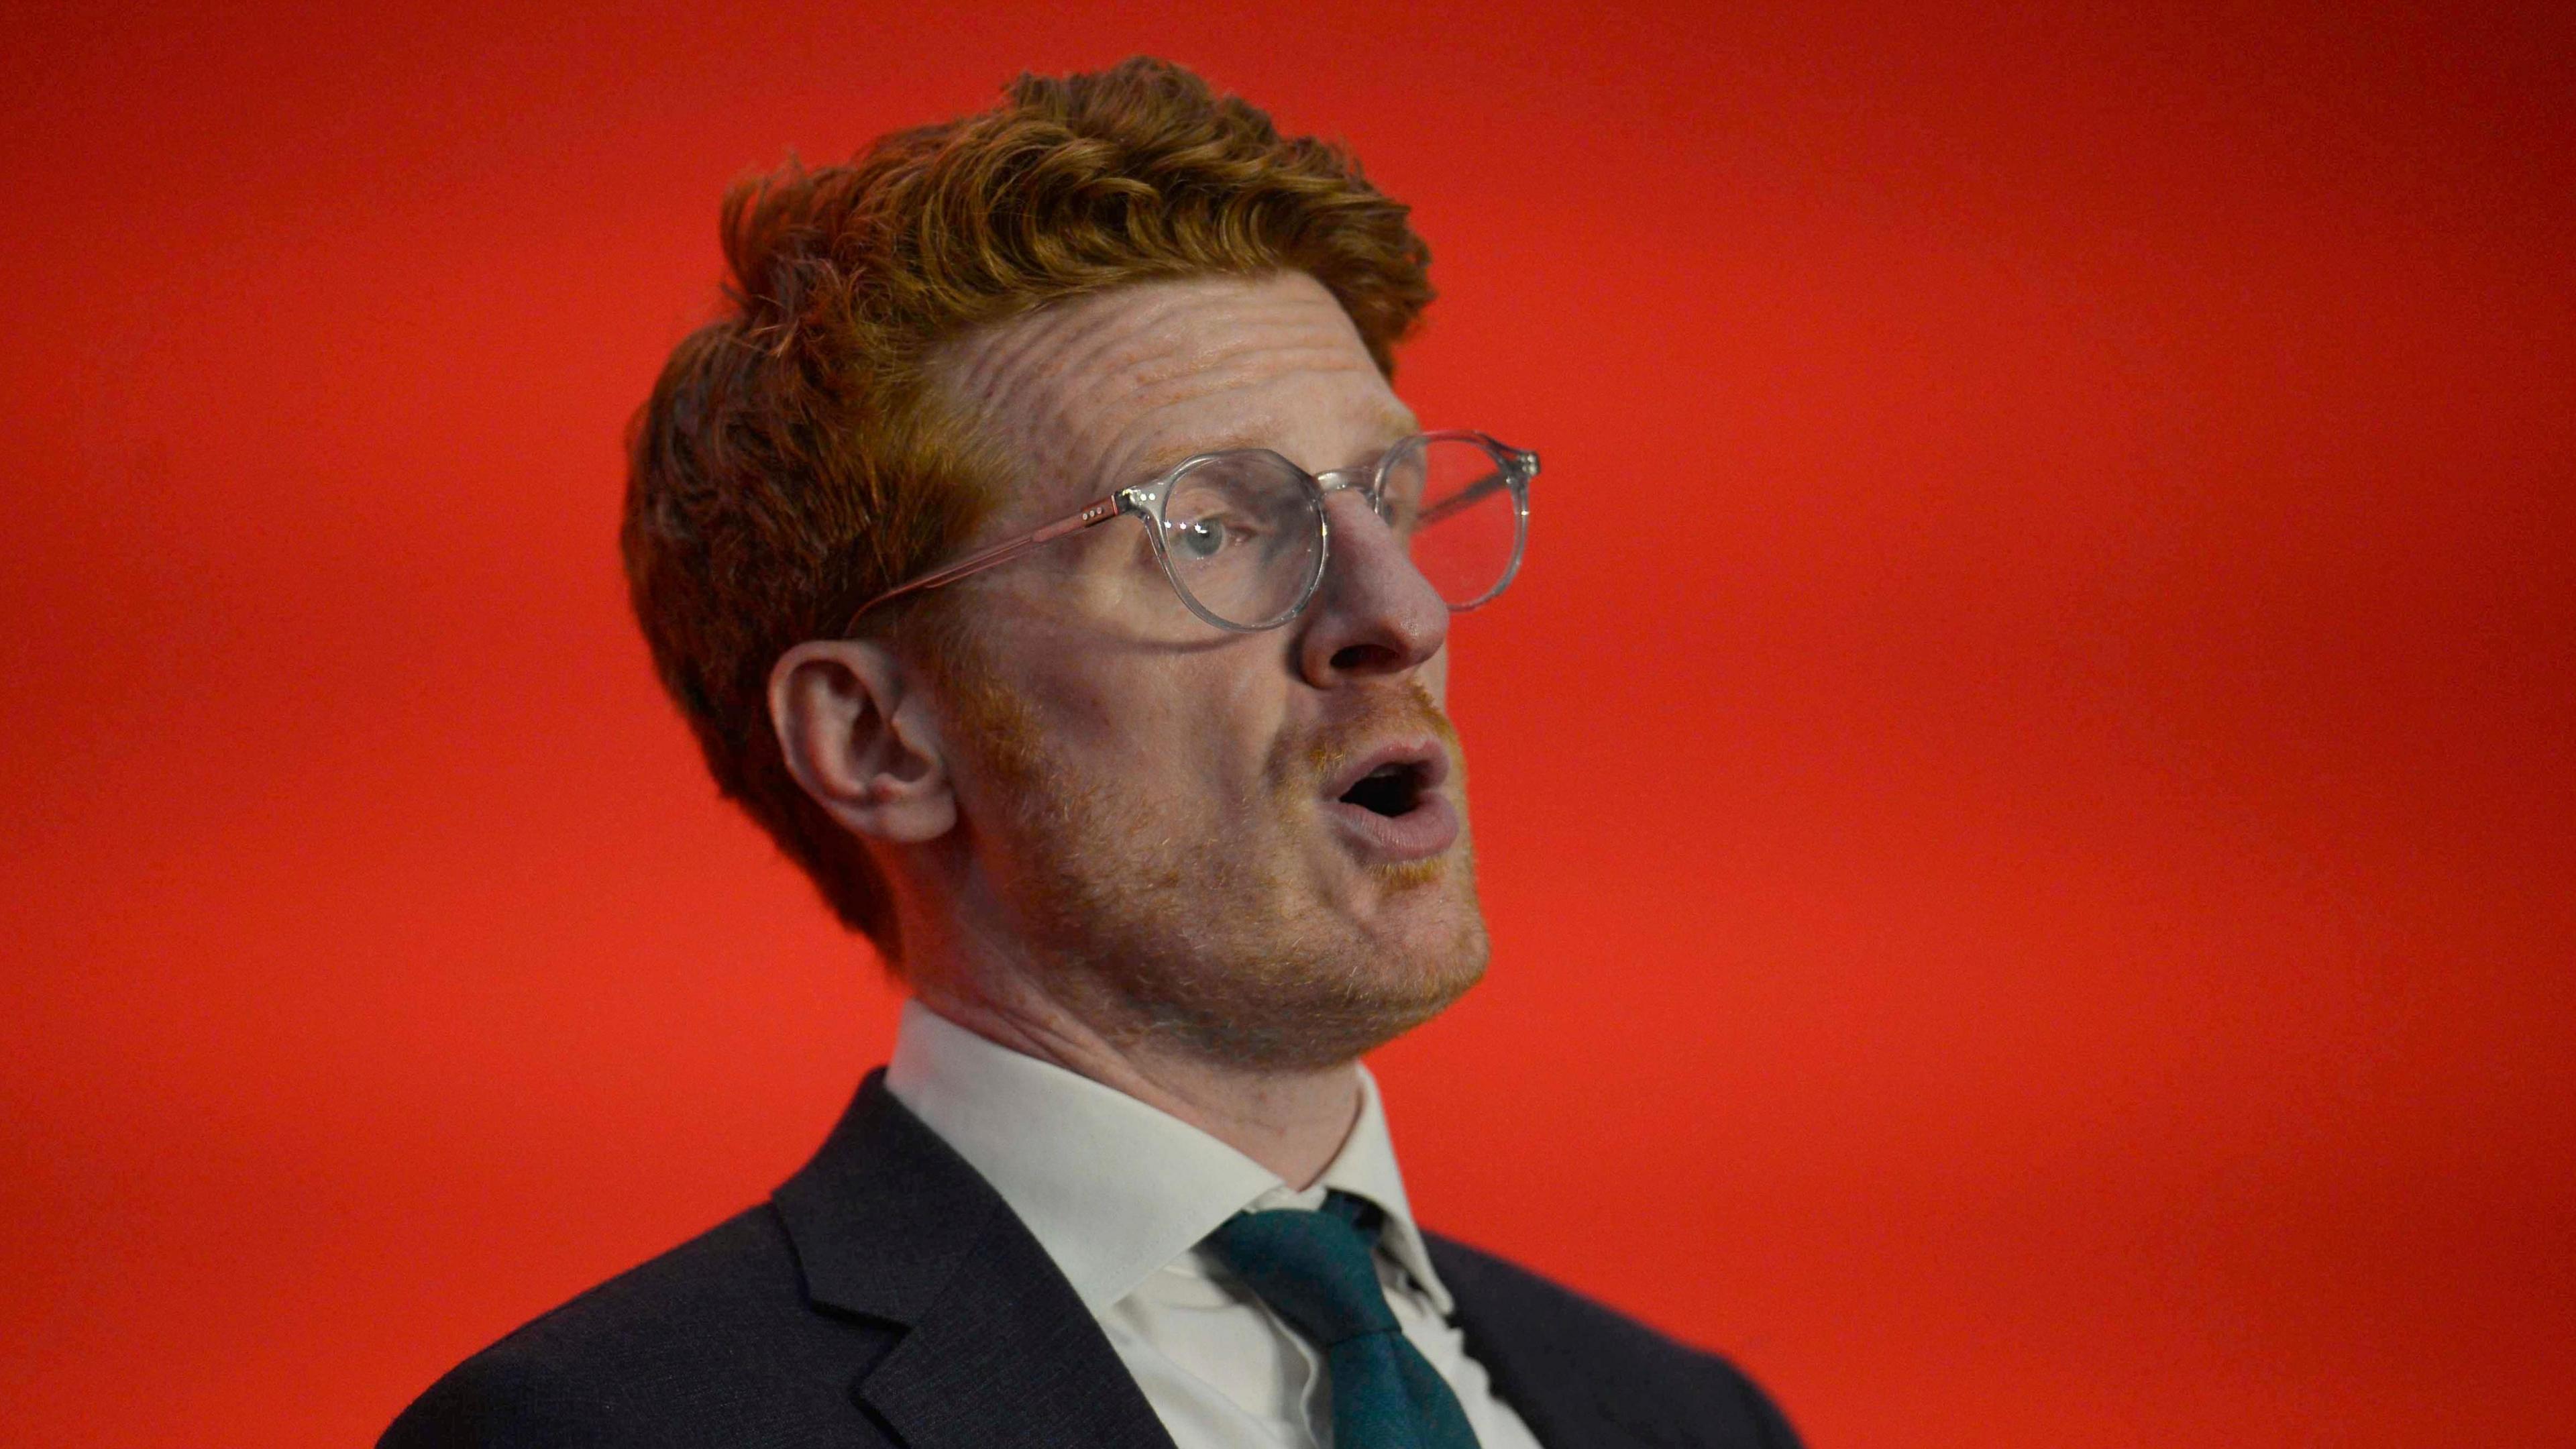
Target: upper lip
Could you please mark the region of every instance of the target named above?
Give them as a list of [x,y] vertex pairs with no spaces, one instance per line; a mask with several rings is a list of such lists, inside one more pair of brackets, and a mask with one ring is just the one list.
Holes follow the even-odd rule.
[[1435,740],[1420,739],[1383,744],[1355,758],[1328,780],[1325,793],[1329,799],[1339,800],[1375,771],[1391,766],[1408,766],[1418,770],[1420,788],[1426,792],[1441,786],[1448,771],[1447,755]]

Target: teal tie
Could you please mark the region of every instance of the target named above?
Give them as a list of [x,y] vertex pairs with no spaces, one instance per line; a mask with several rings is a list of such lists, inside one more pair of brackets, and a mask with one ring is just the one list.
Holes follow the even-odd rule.
[[1477,1441],[1452,1390],[1400,1329],[1380,1287],[1373,1256],[1377,1210],[1356,1198],[1334,1191],[1321,1211],[1284,1210],[1240,1213],[1209,1236],[1208,1244],[1272,1309],[1325,1354],[1331,1392],[1335,1449],[1477,1449]]

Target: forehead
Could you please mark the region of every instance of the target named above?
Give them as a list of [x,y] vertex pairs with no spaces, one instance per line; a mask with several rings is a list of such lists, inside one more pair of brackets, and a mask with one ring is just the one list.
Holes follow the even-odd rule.
[[998,441],[1025,472],[1032,503],[1072,505],[1147,477],[1196,452],[1235,446],[1270,446],[1312,471],[1342,466],[1412,428],[1412,419],[1377,370],[1347,313],[1319,282],[1294,272],[1257,277],[1202,276],[1136,284],[1025,314],[950,342],[933,364],[934,380],[977,428]]

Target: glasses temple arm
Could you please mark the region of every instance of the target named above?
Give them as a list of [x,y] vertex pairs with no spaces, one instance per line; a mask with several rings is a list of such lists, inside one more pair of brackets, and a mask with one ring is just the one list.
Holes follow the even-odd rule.
[[1448,498],[1422,512],[1415,521],[1415,527],[1427,526],[1463,509],[1496,491],[1536,474],[1533,458],[1529,465],[1513,465],[1499,468]]
[[1115,516],[1121,510],[1119,497],[1112,495],[1095,501],[1077,512],[1044,525],[1031,532],[988,547],[920,575],[868,601],[853,612],[843,630],[844,636],[854,632],[859,619],[878,607],[906,595],[936,589],[1018,557],[1060,537],[1097,524]]

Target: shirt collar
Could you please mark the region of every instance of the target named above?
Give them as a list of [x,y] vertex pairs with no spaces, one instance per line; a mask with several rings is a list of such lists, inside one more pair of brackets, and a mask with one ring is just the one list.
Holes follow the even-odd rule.
[[1322,1177],[1305,1192],[1294,1192],[1273,1173],[1218,1139],[1115,1089],[989,1041],[911,1000],[904,1007],[885,1083],[891,1093],[962,1156],[1002,1196],[1095,1314],[1123,1298],[1153,1272],[1187,1252],[1233,1215],[1248,1208],[1317,1207],[1327,1189],[1367,1198],[1386,1216],[1379,1243],[1445,1314],[1454,1310],[1410,1212],[1376,1084],[1360,1066],[1361,1107],[1355,1126]]

